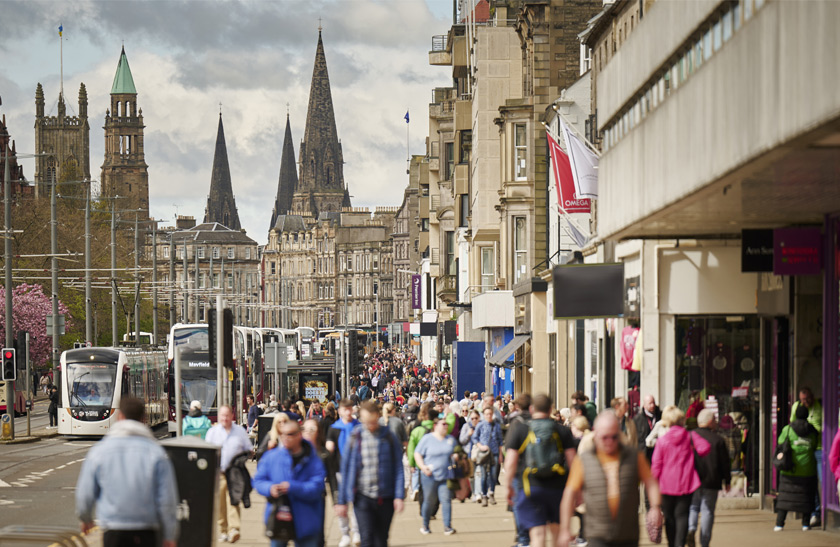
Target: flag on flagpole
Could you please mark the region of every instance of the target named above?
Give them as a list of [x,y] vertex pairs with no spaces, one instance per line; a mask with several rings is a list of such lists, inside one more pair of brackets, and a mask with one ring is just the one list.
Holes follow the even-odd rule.
[[573,135],[562,119],[557,118],[566,141],[569,160],[573,177],[576,194],[579,198],[598,198],[598,170],[599,158],[579,138]]
[[63,25],[60,25],[58,28],[60,38],[62,36],[63,30]]
[[410,120],[409,116],[409,112],[408,109],[404,117],[404,118],[407,124]]
[[547,129],[547,140],[549,145],[550,157],[553,171],[560,209],[568,213],[589,213],[591,210],[591,204],[589,199],[585,198],[580,198],[577,194],[569,158],[560,147],[557,141]]

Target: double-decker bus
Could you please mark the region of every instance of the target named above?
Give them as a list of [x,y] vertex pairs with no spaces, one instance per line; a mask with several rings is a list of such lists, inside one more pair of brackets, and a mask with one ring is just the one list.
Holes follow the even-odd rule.
[[[252,394],[257,402],[262,402],[264,398],[263,390],[264,380],[264,341],[262,329],[247,327],[235,326],[233,334],[234,338],[234,367],[241,374],[245,374],[245,393],[241,396]],[[246,408],[243,400],[243,408]]]
[[169,431],[172,435],[177,431],[175,397],[175,356],[177,351],[180,357],[181,395],[182,417],[187,415],[191,401],[196,400],[201,403],[203,412],[214,422],[217,415],[217,368],[214,360],[210,360],[208,328],[207,324],[177,324],[171,327],[167,355],[167,373],[169,417],[168,418]]
[[166,421],[167,410],[166,389],[166,356],[164,351],[139,351],[123,348],[92,347],[67,350],[61,354],[59,373],[60,398],[58,416],[58,433],[63,435],[82,436],[100,436],[106,434],[117,420],[117,411],[122,397],[129,396],[143,400],[146,412],[146,423],[153,427]]

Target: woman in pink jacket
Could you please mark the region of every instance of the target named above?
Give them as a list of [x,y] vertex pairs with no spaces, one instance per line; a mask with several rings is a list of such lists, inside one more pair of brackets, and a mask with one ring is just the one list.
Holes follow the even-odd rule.
[[834,476],[836,483],[838,492],[838,496],[840,496],[840,431],[839,429],[833,440],[829,456],[829,466]]
[[651,472],[658,479],[662,496],[662,507],[669,547],[681,547],[685,546],[688,527],[689,508],[693,492],[699,488],[701,483],[694,465],[694,451],[701,457],[709,453],[711,447],[707,441],[698,435],[689,432],[684,428],[686,416],[678,407],[667,407],[663,413],[662,421],[670,424],[668,431],[657,440],[653,454]]

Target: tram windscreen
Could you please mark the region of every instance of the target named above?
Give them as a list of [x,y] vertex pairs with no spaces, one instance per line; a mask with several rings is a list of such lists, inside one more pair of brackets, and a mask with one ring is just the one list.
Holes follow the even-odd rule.
[[200,402],[204,411],[216,407],[217,377],[216,367],[211,364],[209,356],[209,339],[206,327],[178,329],[174,336],[175,350],[180,355],[181,371],[181,395],[184,408],[189,408],[190,402],[196,400]]
[[67,378],[70,406],[77,407],[110,407],[112,403],[116,377],[117,365],[104,363],[80,363],[67,365]]

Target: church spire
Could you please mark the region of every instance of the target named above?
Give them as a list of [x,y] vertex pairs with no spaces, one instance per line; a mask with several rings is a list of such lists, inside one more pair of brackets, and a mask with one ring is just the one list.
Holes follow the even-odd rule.
[[273,228],[279,215],[283,215],[288,214],[292,207],[292,203],[293,195],[297,187],[298,180],[294,149],[290,124],[289,115],[287,111],[287,117],[284,140],[282,150],[280,171],[276,198],[269,229]]
[[232,229],[237,230],[241,228],[233,193],[221,113],[220,112],[211,179],[210,191],[205,212],[204,223],[211,223],[215,222]]
[[325,212],[340,210],[344,194],[343,157],[341,144],[338,138],[329,78],[321,30],[318,39],[312,78],[304,137],[299,150],[300,177],[292,208],[296,211]]

